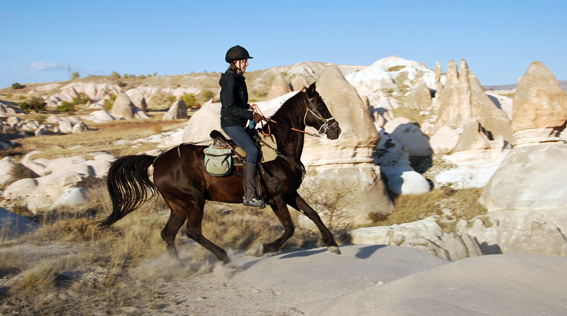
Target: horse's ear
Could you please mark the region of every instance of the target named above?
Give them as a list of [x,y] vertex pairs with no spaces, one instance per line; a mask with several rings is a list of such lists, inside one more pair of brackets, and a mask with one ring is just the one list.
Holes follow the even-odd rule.
[[307,93],[309,97],[313,97],[315,95],[316,91],[316,84],[314,83],[310,85],[308,89],[307,87],[306,93]]

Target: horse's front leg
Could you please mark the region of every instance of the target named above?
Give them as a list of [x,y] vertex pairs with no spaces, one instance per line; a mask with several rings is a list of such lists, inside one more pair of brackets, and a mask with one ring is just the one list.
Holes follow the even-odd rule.
[[296,192],[290,196],[287,202],[287,204],[300,211],[310,219],[313,221],[320,231],[323,241],[328,248],[329,251],[336,254],[341,254],[340,250],[332,234],[322,221],[320,217],[315,210],[313,210],[299,194]]
[[283,226],[284,228],[284,232],[279,238],[272,242],[263,244],[263,253],[274,252],[278,251],[283,245],[294,233],[294,226],[288,209],[286,204],[284,200],[279,198],[270,201],[269,204]]

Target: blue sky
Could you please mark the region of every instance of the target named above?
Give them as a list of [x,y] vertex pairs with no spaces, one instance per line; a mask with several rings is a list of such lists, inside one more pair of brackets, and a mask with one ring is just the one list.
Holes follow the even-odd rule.
[[567,0],[465,1],[406,1],[402,0],[346,1],[265,1],[145,1],[124,1],[0,0],[0,46],[0,89],[15,82],[30,83],[69,80],[68,68],[84,77],[88,75],[108,75],[113,71],[135,75],[146,74],[172,75],[208,71],[222,72],[227,68],[223,58],[227,49],[236,44],[246,47],[254,58],[250,62],[249,71],[313,61],[352,65],[369,65],[382,58],[395,55],[411,60],[422,61],[431,69],[438,60],[445,71],[449,60],[466,59],[470,68],[484,85],[516,83],[534,60],[542,61],[555,75],[558,80],[567,80]]

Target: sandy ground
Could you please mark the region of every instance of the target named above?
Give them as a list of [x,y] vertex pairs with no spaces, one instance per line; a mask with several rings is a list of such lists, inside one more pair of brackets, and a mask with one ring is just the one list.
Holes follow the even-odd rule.
[[[260,257],[236,255],[230,267],[218,265],[211,268],[213,272],[182,279],[175,279],[159,288],[160,295],[151,309],[124,308],[121,312],[125,314],[164,315],[518,315],[565,315],[567,311],[567,275],[567,258],[526,255],[491,255],[450,262],[416,249],[392,246],[370,245],[341,246],[342,256],[331,254],[323,248],[292,252]],[[144,273],[151,273],[152,269],[164,269],[162,265],[156,262],[147,264]]]

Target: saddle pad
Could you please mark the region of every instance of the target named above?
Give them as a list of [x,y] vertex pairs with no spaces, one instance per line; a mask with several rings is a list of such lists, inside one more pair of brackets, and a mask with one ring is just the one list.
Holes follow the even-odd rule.
[[[275,160],[277,157],[275,151],[271,149],[262,143],[261,150],[262,151],[261,162],[269,162]],[[264,135],[260,133],[258,134],[261,138],[261,139],[271,147],[275,149],[277,149],[277,145],[273,138],[268,136],[264,136]],[[242,148],[236,146],[235,150],[238,154],[246,158],[246,154]]]

